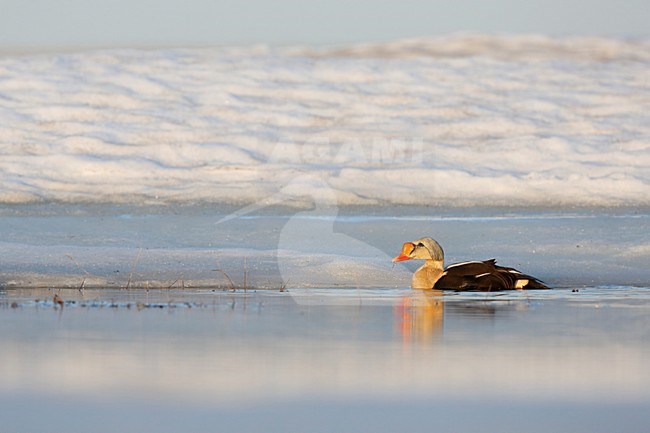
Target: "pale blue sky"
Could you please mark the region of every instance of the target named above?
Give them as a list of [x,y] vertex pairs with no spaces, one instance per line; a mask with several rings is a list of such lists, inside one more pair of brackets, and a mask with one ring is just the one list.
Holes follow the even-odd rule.
[[347,42],[387,40],[465,31],[512,33],[540,33],[552,35],[608,35],[646,37],[650,35],[650,2],[645,0],[416,0],[136,0],[0,0],[0,49],[45,49],[66,47],[175,46],[264,43],[273,44],[331,44]]

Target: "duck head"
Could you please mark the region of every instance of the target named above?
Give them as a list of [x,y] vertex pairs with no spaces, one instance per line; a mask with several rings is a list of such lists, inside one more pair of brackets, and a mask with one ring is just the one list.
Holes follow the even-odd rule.
[[394,262],[399,262],[413,259],[438,261],[443,262],[444,260],[444,252],[441,246],[433,239],[429,237],[425,237],[414,241],[404,243],[402,249],[401,253],[392,260]]

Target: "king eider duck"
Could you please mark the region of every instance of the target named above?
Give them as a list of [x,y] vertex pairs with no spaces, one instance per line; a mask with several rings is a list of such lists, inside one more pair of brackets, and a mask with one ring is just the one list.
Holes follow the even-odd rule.
[[444,269],[444,253],[442,248],[433,238],[425,237],[412,242],[403,243],[401,254],[394,258],[392,262],[399,262],[414,259],[425,260],[425,264],[414,272],[411,285],[413,289],[429,289],[463,291],[491,291],[537,289],[550,289],[542,281],[512,268],[497,266],[495,259],[483,261],[473,261],[453,264]]

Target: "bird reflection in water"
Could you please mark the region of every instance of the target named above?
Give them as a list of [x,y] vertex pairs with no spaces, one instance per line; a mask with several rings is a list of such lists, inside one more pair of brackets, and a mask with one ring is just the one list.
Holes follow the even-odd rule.
[[395,320],[396,326],[404,344],[407,345],[411,343],[428,343],[434,341],[442,335],[444,312],[444,304],[442,291],[434,290],[413,290],[408,296],[404,296],[401,300],[395,307]]

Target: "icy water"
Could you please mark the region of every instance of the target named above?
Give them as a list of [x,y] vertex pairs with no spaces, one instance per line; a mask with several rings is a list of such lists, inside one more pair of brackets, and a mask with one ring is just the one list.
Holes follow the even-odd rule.
[[[445,295],[392,289],[360,289],[233,292],[217,290],[89,290],[6,289],[0,292],[0,424],[3,432],[222,431],[325,431],[562,432],[643,432],[648,428],[650,403],[650,288],[609,287],[506,294]],[[54,293],[62,297],[64,307],[52,303]]]
[[[4,207],[0,213],[2,248],[0,298],[0,424],[3,432],[270,431],[359,431],[642,432],[650,422],[650,327],[649,214],[645,208],[598,209],[400,208],[396,217],[394,208],[258,208],[244,212],[237,208],[193,207],[155,208],[108,206],[25,205]],[[408,289],[413,264],[394,266],[389,259],[399,251],[402,242],[424,235],[434,235],[446,249],[448,261],[493,257],[546,280],[554,290],[505,293],[449,294],[417,292]]]

